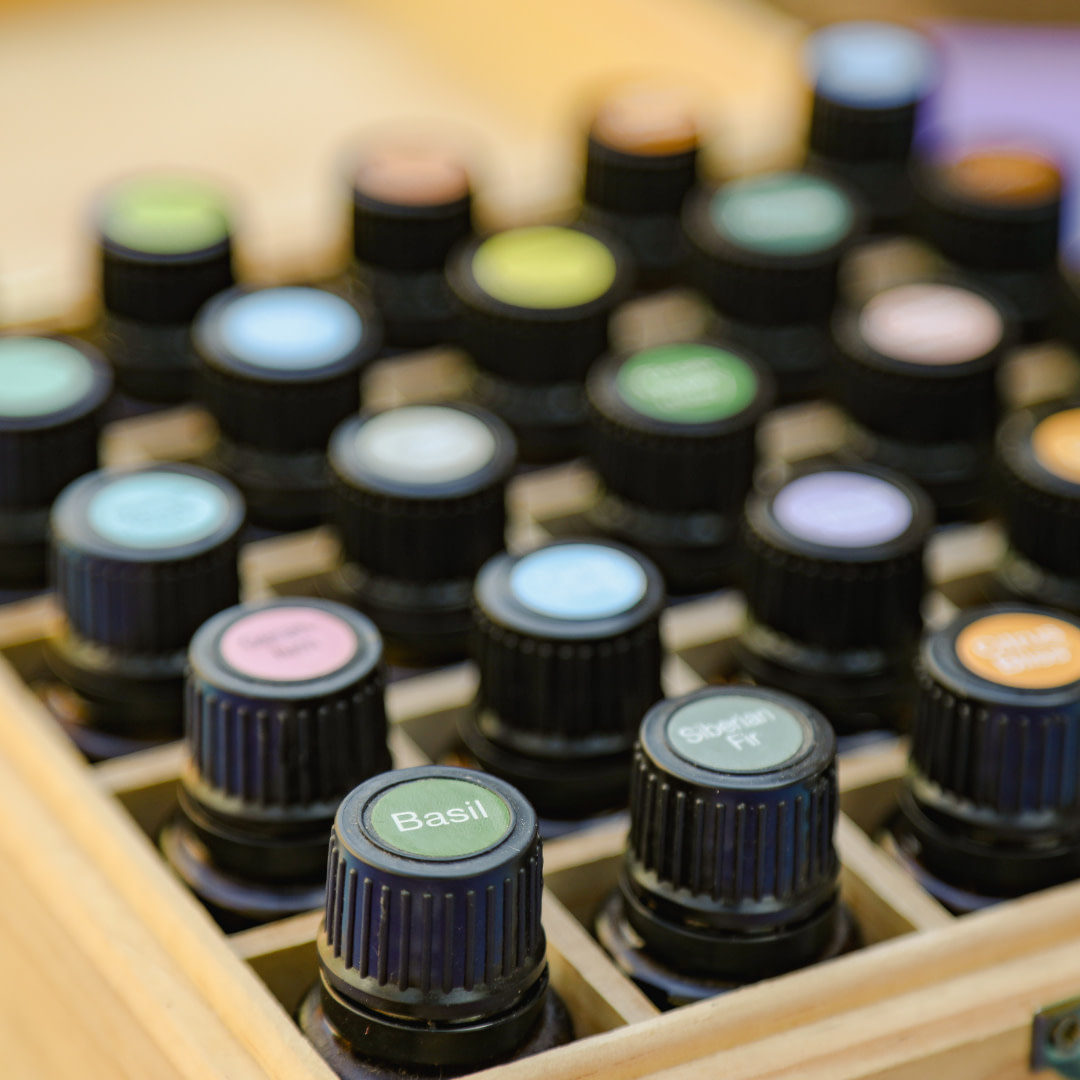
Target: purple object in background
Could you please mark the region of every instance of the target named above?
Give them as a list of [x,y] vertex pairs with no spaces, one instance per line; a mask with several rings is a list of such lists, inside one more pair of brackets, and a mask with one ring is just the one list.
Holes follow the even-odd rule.
[[940,86],[927,103],[920,120],[917,145],[968,149],[989,144],[1040,151],[1056,160],[1066,173],[1067,201],[1064,210],[1063,243],[1071,252],[1071,262],[1080,262],[1080,27],[969,22],[935,21],[926,26],[942,52],[943,76]]

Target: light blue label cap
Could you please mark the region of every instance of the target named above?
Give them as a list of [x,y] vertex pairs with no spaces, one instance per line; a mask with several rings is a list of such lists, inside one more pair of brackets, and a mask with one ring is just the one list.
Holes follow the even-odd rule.
[[79,350],[62,342],[46,338],[24,337],[0,338],[0,416],[15,418],[46,416],[63,410],[75,404],[92,389],[94,382],[92,365]]
[[330,365],[344,357],[359,345],[363,335],[363,322],[353,307],[342,298],[317,289],[298,287],[282,287],[262,290],[242,296],[228,304],[220,314],[219,331],[223,346],[236,358],[251,365],[277,371],[311,370]]
[[645,596],[648,584],[646,573],[636,560],[619,550],[598,545],[582,543],[560,545],[538,550],[521,559],[510,574],[510,587],[517,600],[526,607],[543,616],[572,620],[587,620],[607,618],[629,610]]
[[135,549],[157,549],[188,544],[209,536],[226,522],[230,504],[224,492],[214,484],[194,476],[170,472],[148,471],[120,479],[102,488],[91,500],[88,512],[90,525],[103,538],[114,543]]

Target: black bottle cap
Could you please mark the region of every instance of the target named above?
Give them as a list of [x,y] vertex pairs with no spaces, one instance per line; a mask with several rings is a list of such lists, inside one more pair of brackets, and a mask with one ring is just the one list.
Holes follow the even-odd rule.
[[855,205],[845,191],[831,181],[809,173],[780,172],[733,181],[717,189],[699,189],[690,194],[683,211],[683,226],[692,248],[699,286],[721,315],[753,323],[788,324],[826,320],[836,302],[839,261],[860,225]]
[[215,187],[199,179],[174,174],[146,174],[117,183],[105,193],[97,209],[97,225],[102,262],[103,301],[106,311],[129,319],[158,324],[183,324],[192,321],[199,307],[213,295],[233,284],[228,198]]
[[677,216],[683,200],[695,182],[699,132],[692,106],[677,89],[633,83],[618,90],[603,99],[593,118],[588,137],[584,184],[584,202],[616,214]]
[[186,740],[191,757],[182,778],[181,808],[220,869],[249,878],[323,881],[326,835],[341,799],[359,783],[390,768],[383,700],[382,642],[372,622],[348,607],[318,599],[285,598],[227,609],[203,624],[190,643],[185,713]]
[[1007,418],[998,430],[997,461],[1001,483],[1002,505],[1010,548],[1001,576],[1011,592],[1029,600],[1053,605],[1080,612],[1080,407],[1055,405],[1017,411]]
[[84,641],[128,654],[154,654],[185,650],[195,630],[213,614],[238,602],[237,538],[244,519],[244,501],[229,481],[195,466],[164,464],[132,471],[99,470],[69,484],[54,505],[52,517],[54,588],[71,631]]
[[1055,321],[1058,334],[1075,350],[1080,349],[1080,247],[1067,251],[1060,260]]
[[329,291],[312,287],[235,288],[218,295],[202,308],[192,327],[192,339],[199,370],[202,395],[224,436],[235,443],[279,453],[323,450],[336,425],[359,408],[361,368],[377,353],[381,339],[376,315],[365,303],[358,306]]
[[546,984],[545,938],[541,922],[542,854],[536,814],[517,790],[496,778],[451,766],[428,766],[390,772],[363,783],[341,802],[331,835],[325,920],[318,936],[322,1005],[328,1020],[362,1056],[401,1064],[453,1066],[498,1057],[523,1040],[541,1012]]
[[[0,337],[0,508],[4,512],[47,508],[68,483],[97,466],[101,409],[112,389],[112,375],[97,349],[71,338],[11,335]],[[8,542],[0,522],[0,544]],[[43,526],[36,540],[45,540]]]
[[816,710],[788,694],[755,686],[710,687],[654,706],[644,718],[634,758],[631,784],[631,827],[621,886],[628,919],[653,953],[677,969],[734,977],[762,977],[809,963],[824,952],[835,933],[839,867],[833,836],[838,814],[835,737],[827,720]]
[[1080,635],[1080,621],[1059,611],[1009,603],[967,609],[940,631],[926,637],[921,652],[919,709],[912,736],[910,777],[901,806],[920,842],[922,865],[943,880],[991,896],[1015,895],[1067,880],[1080,873]]
[[804,59],[814,93],[809,136],[810,152],[822,158],[848,162],[904,161],[910,152],[918,106],[934,87],[938,63],[934,48],[927,37],[906,27],[883,22],[853,21],[830,25],[809,36]]
[[[605,489],[592,516],[598,525],[656,558],[671,587],[708,587],[725,561],[720,549],[730,547],[755,464],[757,423],[774,399],[774,381],[760,363],[740,351],[720,343],[697,341],[652,347],[633,354],[606,356],[594,366],[586,383],[590,414],[589,451]],[[712,574],[679,567],[659,551],[697,548],[715,565]]]
[[468,172],[455,155],[439,147],[386,142],[370,145],[361,153],[352,170],[353,226],[354,255],[359,262],[403,273],[440,270],[453,246],[471,232],[471,196]]
[[917,197],[916,214],[919,231],[949,259],[961,266],[982,271],[1011,271],[1053,268],[1057,258],[1062,200],[1062,178],[1055,164],[1040,155],[1016,150],[984,148],[950,158],[923,160],[913,173]]
[[628,758],[642,715],[661,696],[659,616],[664,602],[663,579],[648,559],[620,545],[596,541],[569,540],[550,543],[522,556],[497,555],[484,566],[476,580],[474,653],[481,677],[477,700],[462,726],[469,749],[486,768],[518,785],[545,818],[571,819],[621,805],[626,797]]
[[840,399],[856,421],[874,433],[913,443],[977,443],[988,446],[998,418],[997,370],[1014,337],[1013,328],[1002,309],[983,291],[940,280],[905,283],[877,294],[857,310],[840,312],[833,325],[838,350]]

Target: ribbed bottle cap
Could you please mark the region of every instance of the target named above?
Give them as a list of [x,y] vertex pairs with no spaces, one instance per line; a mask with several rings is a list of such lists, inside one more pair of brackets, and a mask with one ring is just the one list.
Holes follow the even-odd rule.
[[214,474],[194,466],[165,464],[132,471],[99,470],[69,484],[54,505],[52,519],[54,587],[72,633],[93,644],[132,654],[166,653],[185,649],[196,629],[210,616],[238,601],[237,538],[244,519],[244,503],[231,483]]
[[[835,736],[822,714],[791,695],[756,687],[711,687],[654,706],[644,718],[634,758],[631,786],[631,828],[622,883],[627,917],[652,951],[677,969],[759,977],[802,965],[819,956],[834,935],[839,863],[832,839],[838,813]],[[798,925],[804,933],[784,934]]]
[[921,657],[919,710],[912,736],[910,781],[902,806],[921,842],[923,865],[945,880],[992,895],[1013,895],[1066,880],[1080,872],[1080,621],[1061,612],[1018,604],[998,604],[966,610],[943,629],[925,638]]
[[93,347],[66,337],[0,336],[0,507],[7,511],[48,507],[68,483],[97,466],[97,443],[101,418],[100,411],[112,388],[112,375],[100,354]]
[[717,189],[700,189],[689,196],[683,212],[683,226],[694,253],[695,275],[705,295],[722,315],[753,323],[789,324],[827,319],[836,300],[839,259],[860,226],[855,206],[844,190],[829,180],[808,173],[780,172],[730,182]]
[[951,157],[927,160],[913,173],[918,199],[916,210],[920,230],[947,258],[964,267],[990,271],[1027,270],[1053,267],[1057,258],[1063,188],[1062,177],[1056,165],[1044,156],[1024,151],[986,147]]
[[[545,938],[541,922],[542,858],[536,815],[518,791],[494,777],[448,766],[428,766],[386,773],[359,786],[340,805],[331,836],[325,918],[318,937],[323,1006],[330,1021],[365,1056],[422,1064],[453,1064],[462,1049],[452,1047],[455,1024],[465,1027],[505,1016],[507,1026],[488,1028],[488,1044],[471,1048],[473,1061],[499,1056],[498,1042],[520,1040],[539,1016],[546,981]],[[395,1025],[413,1029],[405,1052]]]
[[182,779],[184,811],[221,868],[249,877],[320,878],[325,868],[325,836],[341,799],[359,783],[390,768],[383,700],[382,643],[372,622],[356,612],[333,602],[304,598],[281,598],[258,604],[233,607],[214,616],[198,630],[190,646],[184,729],[191,758]]
[[[545,817],[573,818],[618,805],[625,798],[628,754],[644,711],[661,696],[659,618],[664,601],[663,580],[654,564],[627,548],[606,542],[569,540],[553,542],[522,556],[498,555],[486,564],[476,580],[474,652],[481,675],[477,702],[463,729],[469,748],[485,767],[518,785]],[[582,776],[595,773],[590,784]]]
[[216,187],[200,179],[178,174],[147,174],[130,178],[113,185],[100,200],[96,215],[101,254],[103,299],[106,310],[128,319],[157,324],[183,324],[193,319],[199,307],[216,293],[232,285],[230,215],[227,197]]
[[360,407],[360,369],[376,354],[381,340],[377,318],[366,304],[358,306],[327,290],[306,287],[236,288],[219,295],[201,310],[191,332],[200,375],[202,394],[222,433],[236,443],[275,452],[298,452],[323,449],[336,425]]

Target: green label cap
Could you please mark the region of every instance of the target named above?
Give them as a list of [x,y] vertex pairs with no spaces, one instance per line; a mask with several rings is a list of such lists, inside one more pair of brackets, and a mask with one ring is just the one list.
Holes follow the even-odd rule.
[[771,700],[749,695],[722,694],[697,699],[676,710],[668,720],[666,731],[669,744],[680,757],[697,766],[723,773],[751,773],[777,769],[799,759],[809,747],[810,729],[795,714]]
[[370,804],[370,828],[385,846],[410,856],[431,859],[458,859],[477,855],[494,847],[508,835],[512,826],[512,811],[502,797],[488,788],[469,781],[436,777],[429,777],[401,783],[383,792]]
[[78,349],[62,342],[47,338],[13,336],[0,339],[0,417],[21,418],[44,416],[61,411],[75,404],[94,387],[94,374],[90,363]]
[[101,230],[107,239],[132,250],[157,255],[173,255],[200,251],[218,244],[227,238],[229,230],[226,202],[221,192],[207,183],[189,177],[161,175],[137,177],[119,184],[109,191],[103,207]]
[[768,176],[732,182],[720,189],[710,203],[710,216],[717,231],[736,244],[763,254],[797,256],[825,250],[841,242],[854,225],[854,211],[850,201],[839,189],[826,180],[798,173],[779,173]]
[[690,424],[705,423],[725,419],[743,411],[754,399],[759,384],[751,367],[739,357],[723,349],[701,344],[671,344],[651,348],[638,353],[625,362],[616,375],[616,389],[625,402],[640,413],[661,420]]

